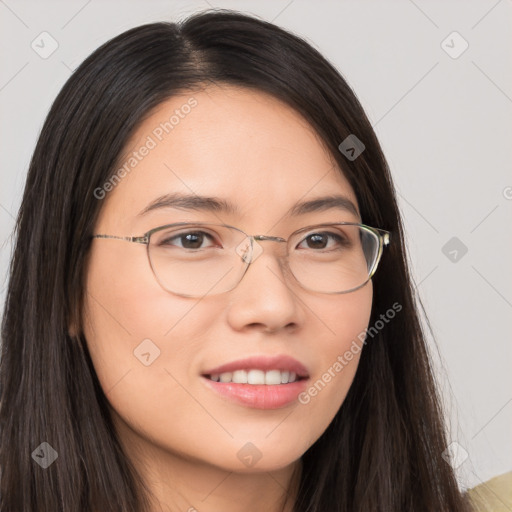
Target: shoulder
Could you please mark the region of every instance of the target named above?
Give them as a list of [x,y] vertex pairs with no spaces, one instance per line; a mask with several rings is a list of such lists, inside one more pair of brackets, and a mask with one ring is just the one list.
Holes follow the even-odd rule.
[[474,508],[475,512],[510,512],[512,509],[512,471],[507,473],[497,476],[466,491],[465,495],[469,500],[471,504]]

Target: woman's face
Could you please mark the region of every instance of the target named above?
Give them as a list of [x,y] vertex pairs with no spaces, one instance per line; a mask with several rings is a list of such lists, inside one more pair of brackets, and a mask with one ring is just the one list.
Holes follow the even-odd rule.
[[[321,436],[343,403],[357,368],[360,353],[354,351],[351,361],[336,365],[369,323],[372,301],[372,282],[351,293],[331,295],[307,291],[294,282],[280,262],[283,244],[270,241],[258,241],[261,251],[236,288],[220,294],[208,293],[198,298],[183,297],[164,290],[156,280],[149,263],[145,245],[119,240],[93,239],[87,275],[84,332],[97,375],[110,404],[118,431],[136,447],[177,460],[191,460],[237,472],[278,470],[292,464]],[[250,235],[263,234],[286,238],[301,227],[327,222],[360,221],[354,192],[310,128],[295,111],[270,96],[245,89],[225,86],[173,97],[144,120],[128,144],[119,183],[106,193],[94,233],[136,237],[156,227],[177,222],[210,222],[234,225]],[[254,397],[250,392],[243,399],[219,393],[220,386],[203,375],[210,370],[245,358],[287,356],[301,363],[309,376],[298,384],[266,384]],[[165,194],[178,194],[214,197],[234,206],[234,211],[164,206],[140,214],[148,205]],[[332,195],[344,196],[354,203],[357,212],[335,207],[291,215],[287,214],[296,203]],[[317,383],[316,393],[307,391]],[[241,390],[241,383],[230,386]]]

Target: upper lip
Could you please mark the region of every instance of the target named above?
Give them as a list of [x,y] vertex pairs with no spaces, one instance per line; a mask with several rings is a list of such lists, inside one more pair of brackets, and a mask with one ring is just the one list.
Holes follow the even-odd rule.
[[300,377],[309,377],[308,371],[304,365],[297,360],[287,355],[267,356],[255,356],[230,362],[203,372],[203,375],[219,374],[239,370],[243,370],[258,369],[263,371],[276,370],[295,372]]

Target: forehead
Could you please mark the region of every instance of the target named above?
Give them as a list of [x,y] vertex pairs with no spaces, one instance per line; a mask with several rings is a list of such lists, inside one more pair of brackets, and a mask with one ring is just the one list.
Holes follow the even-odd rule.
[[163,195],[177,193],[221,198],[234,205],[238,216],[257,216],[271,220],[290,210],[297,201],[333,194],[346,196],[357,206],[355,195],[350,185],[313,129],[297,112],[277,99],[262,92],[233,86],[210,86],[204,90],[176,95],[160,105],[141,123],[127,144],[116,168],[122,176],[112,191],[108,192],[106,209],[114,209],[122,215],[133,219],[151,203]]

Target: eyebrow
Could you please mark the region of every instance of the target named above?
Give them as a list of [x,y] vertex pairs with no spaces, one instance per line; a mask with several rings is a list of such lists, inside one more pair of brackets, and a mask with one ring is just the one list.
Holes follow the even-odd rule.
[[[241,216],[239,208],[230,202],[220,198],[208,196],[189,195],[178,193],[166,194],[157,198],[146,206],[137,216],[143,216],[152,211],[163,208],[172,208],[198,211],[227,213],[236,216]],[[360,215],[357,208],[349,198],[339,195],[330,195],[306,201],[299,202],[294,205],[286,212],[285,216],[297,216],[320,211],[325,211],[331,209],[339,209],[354,214],[359,219]]]

